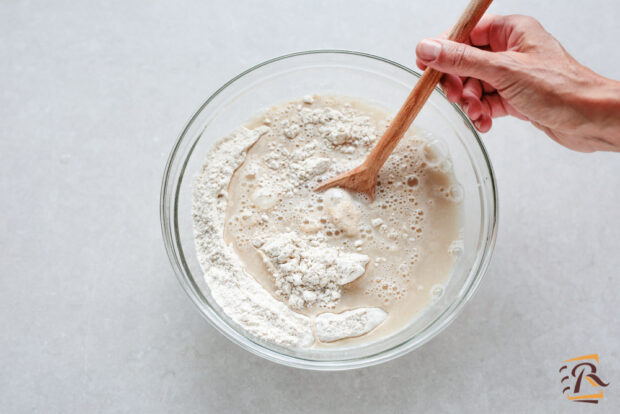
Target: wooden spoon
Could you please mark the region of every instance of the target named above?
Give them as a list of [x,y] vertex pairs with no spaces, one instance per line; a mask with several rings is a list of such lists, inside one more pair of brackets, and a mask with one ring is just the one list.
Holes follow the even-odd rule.
[[[443,74],[437,70],[427,67],[403,105],[381,138],[361,165],[351,170],[329,180],[317,187],[314,191],[322,191],[336,186],[364,193],[373,201],[376,186],[377,174],[409,127],[433,91]],[[448,39],[461,43],[468,39],[470,33],[493,0],[471,0],[467,7],[448,35]]]

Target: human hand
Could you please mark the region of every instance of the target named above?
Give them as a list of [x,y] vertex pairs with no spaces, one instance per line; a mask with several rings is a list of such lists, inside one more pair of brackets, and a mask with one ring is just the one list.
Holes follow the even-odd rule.
[[423,40],[416,46],[417,64],[422,70],[429,66],[444,73],[441,84],[449,100],[459,104],[480,132],[488,132],[492,125],[492,118],[509,115],[529,121],[559,143],[571,149],[584,152],[600,150],[620,151],[620,83],[600,76],[576,61],[540,23],[531,17],[515,15],[509,16],[485,15],[472,31],[466,44],[457,43],[441,38]]

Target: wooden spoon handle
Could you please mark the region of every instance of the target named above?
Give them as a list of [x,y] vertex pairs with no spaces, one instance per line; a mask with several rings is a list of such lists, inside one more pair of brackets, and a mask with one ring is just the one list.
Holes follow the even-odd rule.
[[[443,73],[428,67],[415,85],[412,91],[380,140],[373,149],[365,161],[366,166],[378,172],[408,129],[438,83]],[[449,33],[448,39],[461,43],[465,41],[493,0],[471,0],[467,7]]]
[[461,43],[465,42],[468,38],[471,32],[484,14],[492,2],[492,0],[471,0],[470,2],[448,34],[448,40],[450,40]]

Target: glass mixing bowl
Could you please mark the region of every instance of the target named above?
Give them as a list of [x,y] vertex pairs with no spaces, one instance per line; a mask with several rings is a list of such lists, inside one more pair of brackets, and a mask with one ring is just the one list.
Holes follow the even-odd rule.
[[442,297],[427,308],[406,327],[392,335],[370,343],[340,348],[314,349],[291,349],[280,347],[251,336],[229,319],[212,298],[198,261],[194,245],[191,208],[193,183],[211,146],[235,128],[258,114],[263,108],[311,94],[328,94],[359,98],[396,113],[421,74],[396,63],[373,55],[348,51],[322,50],[296,53],[266,61],[240,74],[225,84],[206,100],[189,121],[172,149],[164,174],[161,193],[161,222],[164,240],[168,255],[179,281],[200,312],[226,337],[247,350],[272,361],[295,367],[320,370],[341,370],[369,366],[393,359],[418,347],[436,335],[451,322],[473,294],[488,266],[495,241],[497,226],[497,198],[493,171],[483,144],[469,120],[457,106],[450,103],[440,89],[435,90],[416,119],[414,124],[443,139],[452,159],[455,175],[463,188],[464,226],[464,250],[454,267]]

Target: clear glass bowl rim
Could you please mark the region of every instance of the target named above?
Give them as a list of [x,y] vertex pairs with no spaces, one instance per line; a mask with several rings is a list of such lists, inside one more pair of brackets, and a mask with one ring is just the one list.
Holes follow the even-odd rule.
[[[484,159],[491,183],[490,199],[492,206],[488,213],[486,241],[478,267],[467,291],[447,308],[427,327],[398,345],[369,356],[337,361],[318,361],[285,355],[254,342],[221,321],[194,281],[186,261],[181,244],[178,227],[178,201],[180,190],[180,184],[184,177],[185,169],[196,142],[190,149],[181,167],[177,182],[172,182],[171,174],[182,142],[193,138],[186,135],[201,112],[221,93],[229,86],[251,72],[275,62],[304,55],[327,54],[353,55],[376,60],[393,66],[420,78],[420,73],[396,62],[385,58],[363,52],[334,49],[321,49],[296,52],[279,56],[260,63],[242,72],[228,81],[218,89],[198,108],[187,122],[172,149],[164,170],[160,196],[160,221],[166,251],[176,276],[183,289],[208,322],[227,338],[248,351],[265,359],[288,366],[305,369],[327,371],[338,371],[366,367],[389,361],[407,353],[427,342],[448,326],[462,310],[463,307],[476,291],[489,265],[497,235],[498,213],[498,200],[495,176],[488,154],[480,137],[469,119],[456,104],[450,103],[461,117],[474,136]],[[437,86],[436,91],[447,100],[445,93]],[[171,202],[173,207],[171,216],[170,211]]]

